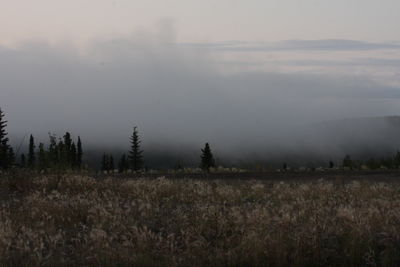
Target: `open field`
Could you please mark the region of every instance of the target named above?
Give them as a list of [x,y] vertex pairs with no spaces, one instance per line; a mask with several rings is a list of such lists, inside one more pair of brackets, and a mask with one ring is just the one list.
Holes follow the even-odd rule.
[[[176,171],[168,173],[169,172],[139,174],[114,174],[113,177],[126,179],[135,178],[153,178],[164,177],[170,179],[183,179],[216,180],[237,180],[246,181],[253,180],[277,182],[284,181],[298,182],[299,181],[314,181],[322,179],[334,182],[342,182],[346,183],[355,180],[359,181],[388,182],[400,182],[400,170],[395,169],[389,170],[335,170],[325,169],[321,171],[265,171],[261,172],[245,171],[228,171],[204,173],[205,172],[182,172]],[[92,177],[99,178],[103,178],[109,176],[108,174],[99,174]]]
[[131,179],[104,177],[96,179],[90,176],[66,175],[33,176],[18,174],[2,177],[0,181],[0,266],[69,266],[73,265],[96,266],[287,266],[400,266],[400,180],[396,179],[398,172],[372,172],[368,174],[358,172],[360,176],[338,177],[317,174],[289,179],[297,174],[277,174],[276,179],[261,179],[263,175],[250,177],[244,174],[243,179],[217,179],[209,176],[203,180],[198,177],[174,179],[168,177]]

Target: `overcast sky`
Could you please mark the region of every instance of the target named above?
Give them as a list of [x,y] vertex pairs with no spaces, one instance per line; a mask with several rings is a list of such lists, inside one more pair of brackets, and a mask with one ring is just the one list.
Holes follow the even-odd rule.
[[[133,125],[138,125],[144,136],[144,144],[176,143],[200,145],[208,141],[227,151],[239,142],[260,150],[271,145],[293,149],[294,144],[303,143],[305,132],[296,135],[297,129],[317,123],[336,119],[400,115],[400,17],[400,0],[290,0],[268,1],[206,0],[200,1],[180,0],[146,1],[124,0],[34,0],[0,0],[0,105],[7,113],[10,134],[20,136],[26,133],[33,133],[44,141],[49,130],[59,134],[67,130],[80,134],[90,142],[105,145],[126,144]],[[375,126],[371,126],[362,133],[372,133]],[[370,136],[380,136],[376,131]]]
[[0,0],[0,43],[9,43],[29,39],[64,40],[80,42],[99,37],[126,35],[139,29],[145,30],[162,20],[168,20],[175,25],[178,42],[217,42],[229,40],[256,41],[271,41],[291,39],[353,39],[367,41],[399,41],[400,27],[400,18],[398,14],[400,2],[396,0],[244,0],[147,0],[34,0]]

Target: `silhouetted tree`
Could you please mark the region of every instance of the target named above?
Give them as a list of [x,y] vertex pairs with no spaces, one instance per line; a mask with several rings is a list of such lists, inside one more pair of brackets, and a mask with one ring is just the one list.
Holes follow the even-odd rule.
[[121,173],[125,173],[129,168],[129,163],[127,159],[126,154],[123,154],[120,159],[118,165],[118,172]]
[[44,145],[45,144],[41,143],[39,145],[38,163],[39,170],[46,170],[48,167],[46,151],[45,150]]
[[379,166],[379,162],[373,158],[371,158],[366,161],[366,166],[370,169],[377,169],[381,166]]
[[62,139],[60,137],[59,139],[56,148],[57,148],[58,160],[59,163],[58,166],[63,169],[67,166],[68,159],[68,155],[66,147]]
[[393,167],[394,164],[395,166],[393,159],[391,158],[381,158],[380,163],[380,167],[384,167],[389,169]]
[[400,168],[400,151],[397,151],[397,152],[394,157],[394,163],[396,168]]
[[109,168],[109,162],[108,157],[104,152],[101,163],[101,168],[102,172],[106,172],[104,171],[108,172]]
[[6,128],[7,126],[7,121],[4,120],[4,116],[5,116],[3,112],[0,107],[0,169],[7,169],[11,167],[14,161],[14,154],[12,149],[10,145],[9,144],[9,139],[7,136]]
[[21,154],[20,161],[20,167],[25,168],[26,166],[26,159],[25,154]]
[[56,139],[56,135],[49,133],[49,146],[48,150],[49,156],[49,161],[52,166],[53,167],[57,165],[58,165],[59,161],[58,156],[58,152]]
[[129,152],[129,159],[130,165],[133,171],[138,171],[142,169],[143,167],[143,150],[140,149],[140,144],[141,142],[138,133],[137,127],[134,127],[134,129],[131,137],[130,138],[131,145],[131,149]]
[[77,157],[76,155],[77,166],[78,168],[82,168],[82,159],[83,153],[81,140],[79,136],[78,135],[77,148]]
[[344,167],[352,169],[353,167],[353,161],[352,161],[350,156],[348,155],[347,154],[343,160],[343,167]]
[[283,167],[283,171],[286,171],[287,169],[287,163],[284,163],[282,169]]
[[78,166],[77,163],[77,151],[76,146],[74,142],[72,142],[70,152],[70,157],[71,163],[70,163],[72,168],[76,168]]
[[334,163],[331,161],[329,161],[329,167],[330,169],[334,168]]
[[205,171],[209,172],[209,171],[211,167],[215,167],[215,161],[210,147],[208,143],[206,143],[204,149],[201,149],[202,154],[201,155],[201,162],[200,167]]
[[29,145],[28,158],[28,167],[30,168],[34,168],[35,166],[36,161],[35,150],[35,146],[34,139],[33,135],[30,135]]
[[115,168],[114,164],[114,160],[112,155],[110,155],[109,158],[108,166],[108,170],[112,172],[110,173],[114,173]]
[[175,169],[178,170],[178,171],[183,169],[181,162],[177,162],[176,166],[175,164]]
[[63,152],[66,154],[64,155],[65,163],[66,167],[71,167],[74,155],[72,155],[72,141],[71,136],[69,132],[66,132],[64,136],[64,147]]

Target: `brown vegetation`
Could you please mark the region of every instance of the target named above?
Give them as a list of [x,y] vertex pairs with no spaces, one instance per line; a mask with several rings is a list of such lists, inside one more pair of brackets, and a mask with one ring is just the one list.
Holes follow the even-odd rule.
[[400,184],[394,183],[362,182],[339,183],[324,181],[293,182],[232,181],[214,180],[205,181],[185,179],[123,179],[109,178],[97,180],[93,178],[72,175],[31,177],[20,175],[1,178],[0,185],[0,265],[12,266],[53,265],[65,266],[78,265],[93,266],[124,265],[145,266],[400,266]]

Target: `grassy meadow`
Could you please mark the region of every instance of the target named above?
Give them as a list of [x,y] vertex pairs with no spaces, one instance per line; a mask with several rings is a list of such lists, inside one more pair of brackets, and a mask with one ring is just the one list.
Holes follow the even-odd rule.
[[217,180],[171,179],[161,177],[154,179],[127,179],[108,177],[97,179],[90,176],[72,175],[29,175],[20,174],[1,177],[0,182],[0,266],[211,266],[400,266],[400,183],[394,182],[351,181],[341,182],[319,180],[309,181]]

